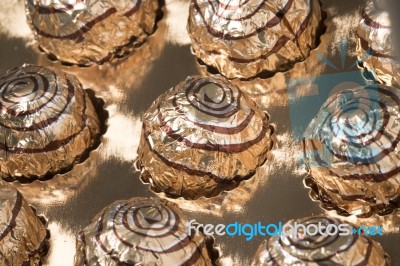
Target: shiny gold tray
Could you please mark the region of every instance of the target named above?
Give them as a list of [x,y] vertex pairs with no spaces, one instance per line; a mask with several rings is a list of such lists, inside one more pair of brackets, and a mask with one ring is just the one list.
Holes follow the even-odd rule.
[[[19,187],[29,202],[48,219],[48,226],[51,232],[50,251],[44,265],[72,265],[75,252],[75,236],[99,210],[116,200],[140,196],[155,196],[147,184],[142,183],[134,166],[141,129],[140,116],[161,93],[193,74],[207,74],[206,69],[197,62],[191,51],[185,25],[189,1],[173,0],[166,1],[165,14],[153,36],[130,56],[104,65],[87,67],[67,66],[49,59],[37,49],[25,20],[22,0],[15,0],[0,4],[0,73],[25,63],[55,67],[77,75],[84,87],[93,91],[96,96],[103,99],[108,116],[102,115],[107,129],[98,148],[91,152],[87,160],[75,166],[69,173],[57,176],[46,185],[36,182]],[[318,83],[333,77],[339,83],[358,81],[362,71],[357,67],[355,54],[356,40],[354,28],[359,23],[362,0],[341,1],[333,0],[324,0],[322,6],[326,13],[325,30],[318,48],[314,50],[306,61],[296,64],[293,69],[284,73],[278,73],[271,79],[237,83],[249,93],[264,110],[268,111],[276,128],[276,143],[269,160],[257,171],[256,176],[240,185],[237,189],[212,199],[200,199],[196,201],[175,200],[190,217],[202,223],[227,223],[237,221],[244,223],[273,223],[327,212],[309,198],[309,189],[302,184],[305,172],[301,164],[301,142],[296,136],[297,127],[303,127],[295,122],[303,116],[309,117],[317,112],[322,102],[305,105],[293,101],[293,97],[306,97],[310,93],[325,93],[327,97],[330,92],[318,91]],[[256,250],[263,239],[259,235],[249,242],[243,237],[232,237],[225,236],[216,238],[216,244],[221,250],[220,263],[224,265],[249,265]],[[379,241],[390,256],[394,265],[400,265],[400,234],[398,230],[400,223],[400,214],[396,212],[390,215],[373,219],[347,219],[358,224],[384,225],[386,235],[373,238]],[[302,94],[293,95],[292,84],[304,78],[311,80],[315,86],[305,88]],[[335,68],[320,56],[325,56]]]

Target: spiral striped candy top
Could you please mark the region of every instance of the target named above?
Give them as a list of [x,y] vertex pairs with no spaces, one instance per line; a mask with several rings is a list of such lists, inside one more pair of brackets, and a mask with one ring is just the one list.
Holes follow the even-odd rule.
[[115,202],[104,209],[95,217],[90,225],[80,232],[78,237],[77,252],[74,265],[120,265],[140,263],[144,265],[211,265],[206,245],[206,241],[202,233],[198,234],[188,235],[184,215],[175,204],[155,198],[133,198],[129,200]]

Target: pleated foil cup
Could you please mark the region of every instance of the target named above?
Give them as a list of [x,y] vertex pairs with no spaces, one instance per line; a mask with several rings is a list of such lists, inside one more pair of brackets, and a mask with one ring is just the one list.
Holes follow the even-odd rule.
[[141,179],[151,184],[153,190],[157,192],[163,192],[173,198],[180,197],[192,199],[215,196],[225,190],[230,190],[238,186],[240,182],[251,177],[255,172],[256,168],[265,162],[268,152],[272,147],[273,143],[271,139],[274,129],[269,123],[269,116],[263,112],[235,86],[231,84],[221,77],[205,78],[198,76],[190,76],[184,81],[172,88],[156,100],[143,116],[143,128],[141,140],[138,151],[138,165],[142,172]]
[[8,181],[30,182],[36,179],[48,179],[59,173],[70,169],[95,143],[100,130],[99,120],[91,100],[78,81],[74,76],[65,74],[59,71],[32,65],[23,65],[22,67],[11,70],[0,78],[0,103],[2,107],[0,119],[0,177]]
[[321,200],[328,208],[337,209],[345,215],[351,214],[366,217],[375,214],[388,214],[398,207],[400,202],[400,158],[397,150],[400,142],[400,94],[398,89],[381,85],[371,85],[342,91],[330,97],[321,108],[319,112],[307,128],[304,137],[304,161],[310,175],[305,181],[308,186],[313,188],[315,197]]
[[40,47],[47,53],[61,61],[74,64],[89,65],[96,63],[100,64],[113,58],[125,55],[132,47],[141,45],[150,34],[154,32],[159,9],[159,4],[157,0],[134,0],[112,1],[105,0],[95,1],[60,1],[26,0],[26,10],[28,21],[35,35]]
[[383,0],[377,0],[375,1],[369,0],[362,11],[362,18],[358,27],[357,32],[359,38],[357,45],[358,60],[370,73],[377,80],[387,85],[400,86],[400,54],[394,46],[394,43],[391,23],[388,11]]
[[77,250],[75,261],[75,266],[90,265],[131,265],[139,263],[143,265],[158,265],[162,266],[177,265],[199,265],[207,266],[215,264],[217,254],[213,247],[213,240],[205,236],[200,230],[196,235],[195,231],[190,233],[186,227],[186,218],[176,204],[156,198],[133,198],[128,200],[114,202],[96,215],[88,226],[79,233],[77,240]]
[[39,218],[34,211],[28,204],[22,196],[17,190],[6,184],[0,181],[0,265],[41,265],[43,257],[47,254],[48,248],[48,235],[43,218]]
[[231,1],[227,0],[221,1],[196,0],[191,2],[188,29],[192,42],[192,49],[196,56],[207,65],[216,69],[227,78],[251,78],[261,73],[269,74],[290,69],[294,63],[305,60],[312,49],[316,47],[321,19],[321,10],[318,0],[304,1],[289,0],[272,2],[255,0],[247,1]]
[[[295,235],[283,236],[273,236],[263,242],[258,249],[253,261],[252,266],[271,265],[361,265],[370,266],[379,265],[386,266],[390,265],[390,260],[388,256],[384,251],[379,243],[363,235],[359,236],[357,234],[343,235],[334,234],[328,235],[317,234],[313,236],[309,235],[305,235],[304,230]],[[321,216],[316,216],[299,219],[289,221],[283,226],[301,224],[306,227],[310,226],[317,226],[321,225],[326,227],[333,224],[337,227],[345,223],[338,219]],[[351,231],[354,227],[352,225],[346,224]]]

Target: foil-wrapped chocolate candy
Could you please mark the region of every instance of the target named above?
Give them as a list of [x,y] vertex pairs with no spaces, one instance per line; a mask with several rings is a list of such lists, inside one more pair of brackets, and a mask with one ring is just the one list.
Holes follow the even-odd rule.
[[115,202],[99,212],[89,225],[79,233],[77,241],[77,250],[75,261],[75,266],[90,265],[158,265],[162,266],[177,265],[213,265],[213,240],[205,237],[202,232],[189,234],[186,224],[186,218],[177,205],[157,198],[131,198],[133,199]]
[[42,258],[47,254],[48,248],[48,242],[49,234],[46,229],[44,219],[37,216],[34,210],[28,204],[22,196],[17,190],[6,184],[0,183],[0,265],[41,265]]
[[381,0],[369,0],[362,12],[362,18],[357,30],[358,38],[359,36],[357,47],[358,58],[360,62],[374,77],[376,79],[388,85],[400,85],[400,54],[397,48],[395,50],[390,18],[385,5],[385,1]]
[[54,56],[59,60],[69,63],[85,65],[107,61],[119,56],[123,56],[133,48],[143,43],[148,36],[153,33],[159,8],[158,0],[138,0],[108,1],[104,0],[96,1],[84,1],[80,0],[66,1],[25,0],[28,20],[41,48],[47,53]]
[[207,197],[215,196],[222,191],[231,189],[238,186],[241,181],[249,178],[254,174],[257,167],[264,163],[268,152],[272,147],[273,142],[271,138],[274,129],[269,123],[268,115],[262,111],[236,87],[223,78],[205,78],[198,76],[190,76],[184,81],[169,90],[155,101],[143,116],[143,127],[142,136],[138,151],[138,165],[142,170],[142,180],[151,184],[153,190],[166,193],[170,197],[183,197],[187,199],[195,199],[202,196]]
[[321,12],[318,0],[293,0],[277,1],[255,0],[220,0],[193,0],[190,7],[188,30],[192,40],[192,48],[197,57],[207,65],[216,68],[220,73],[229,78],[248,78],[253,77],[262,72],[268,74],[288,70],[295,63],[307,58],[311,50],[317,46],[318,31],[321,20]]
[[91,101],[79,82],[75,77],[58,71],[31,65],[25,65],[7,72],[0,80],[0,177],[8,181],[20,180],[24,182],[36,179],[47,179],[60,172],[72,167],[94,144],[99,133],[99,119]]
[[319,200],[329,209],[335,209],[346,215],[351,214],[366,217],[376,213],[383,215],[391,212],[400,205],[400,157],[398,151],[400,139],[400,90],[382,85],[373,85],[364,87],[359,87],[342,91],[333,95],[326,101],[308,127],[304,135],[304,161],[310,175],[306,180],[306,184],[315,191]]
[[[318,232],[315,235],[305,234],[305,230],[300,226],[296,234],[290,234],[279,236],[274,236],[264,241],[257,250],[252,266],[283,265],[303,265],[307,266],[318,265],[359,265],[372,266],[379,265],[386,266],[390,265],[390,260],[388,256],[384,251],[379,243],[363,235],[353,234],[352,231],[354,227],[337,219],[320,216],[314,216],[300,219],[292,220],[282,226],[289,226],[303,225],[314,233],[315,228],[323,227],[322,234]],[[349,230],[347,235],[340,235],[339,230]]]

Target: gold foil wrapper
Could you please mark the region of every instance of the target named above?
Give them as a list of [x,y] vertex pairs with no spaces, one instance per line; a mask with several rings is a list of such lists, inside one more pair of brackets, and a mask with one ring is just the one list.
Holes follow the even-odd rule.
[[99,120],[91,100],[75,77],[58,71],[31,65],[26,65],[10,71],[0,78],[0,86],[2,113],[0,121],[0,175],[4,180],[11,181],[17,180],[23,182],[28,182],[38,179],[42,180],[51,178],[54,174],[68,170],[85,155],[89,148],[93,146],[100,131]]
[[400,205],[400,158],[397,151],[400,139],[399,129],[400,125],[400,92],[395,88],[382,85],[373,85],[371,86],[354,88],[340,92],[330,97],[321,108],[318,114],[310,124],[305,133],[304,148],[305,163],[310,175],[305,181],[306,185],[313,189],[312,197],[321,200],[327,209],[336,209],[343,215],[351,214],[364,217],[377,213],[383,215],[391,212]]
[[134,264],[167,266],[172,265],[214,265],[217,254],[213,247],[213,240],[208,238],[200,231],[195,235],[195,231],[189,234],[186,227],[186,218],[177,205],[157,198],[133,198],[129,200],[117,201],[100,211],[88,226],[80,232],[77,241],[77,252],[75,259],[75,266],[90,265],[106,265],[110,266]]
[[358,58],[361,64],[373,75],[375,79],[385,84],[389,85],[400,86],[400,55],[394,46],[392,34],[392,30],[390,18],[383,0],[369,0],[362,12],[362,19],[358,27],[357,32],[359,39],[357,45]]
[[83,162],[75,165],[71,170],[66,173],[55,175],[52,179],[43,181],[39,180],[36,180],[30,183],[13,182],[9,184],[16,188],[17,188],[24,197],[31,203],[43,205],[46,204],[52,205],[59,204],[63,204],[87,187],[90,182],[93,181],[98,173],[97,169],[100,159],[97,152],[91,152],[90,157]]
[[[379,243],[363,235],[359,236],[356,234],[341,236],[337,234],[324,236],[319,234],[312,236],[299,233],[295,236],[273,236],[263,242],[257,251],[253,261],[252,266],[271,265],[305,265],[309,266],[314,265],[359,265],[372,266],[379,265],[386,266],[390,265],[390,260],[388,256],[384,251]],[[295,223],[307,226],[312,225],[318,226],[320,224],[327,227],[330,224],[338,226],[345,223],[338,219],[321,216],[314,216],[290,221],[286,223],[295,227]],[[354,226],[349,225],[350,231]]]
[[28,20],[41,48],[47,53],[64,62],[83,65],[90,65],[94,63],[102,63],[116,57],[124,56],[133,47],[141,45],[154,30],[159,10],[159,3],[155,0],[131,0],[117,1],[111,0],[89,1],[60,1],[26,0],[26,9]]
[[156,100],[143,116],[143,128],[141,140],[138,151],[138,164],[142,171],[141,179],[151,184],[153,190],[157,192],[163,192],[173,198],[180,197],[191,199],[216,196],[222,191],[232,189],[238,186],[240,182],[254,175],[256,168],[265,162],[268,152],[272,147],[273,143],[271,139],[274,129],[269,123],[269,117],[263,112],[235,86],[224,79],[219,77],[211,78],[204,78],[197,76],[190,76],[184,81],[172,88]]
[[165,36],[166,32],[166,27],[165,18],[157,22],[157,30],[147,38],[145,43],[135,49],[133,53],[128,56],[107,62],[101,65],[93,65],[86,67],[82,67],[75,65],[66,65],[56,60],[50,60],[46,54],[36,51],[38,55],[38,65],[54,68],[76,76],[82,84],[84,88],[88,88],[95,91],[95,95],[100,97],[105,100],[107,106],[114,104],[120,104],[125,101],[134,90],[139,90],[143,81],[152,69],[155,61],[159,58],[165,47],[166,40]]
[[[223,191],[217,196],[210,198],[201,197],[195,200],[186,200],[182,197],[178,198],[172,198],[164,193],[159,193],[158,196],[167,200],[175,203],[183,210],[190,213],[194,212],[217,216],[218,217],[224,217],[227,215],[243,213],[246,209],[246,204],[255,198],[255,191],[261,187],[266,186],[269,179],[269,172],[267,168],[269,168],[271,164],[265,164],[256,169],[256,173],[250,179],[242,181],[237,187],[229,191]],[[270,161],[272,156],[268,156],[267,160]],[[275,144],[275,134],[272,138]]]
[[47,253],[48,249],[48,239],[49,235],[46,229],[44,219],[37,216],[35,212],[28,204],[22,196],[17,190],[6,184],[0,183],[0,264],[3,265],[25,265],[29,266],[40,265],[43,258]]
[[213,67],[228,78],[248,78],[253,77],[261,73],[269,75],[279,71],[285,71],[291,68],[294,63],[305,60],[312,49],[316,47],[317,43],[319,26],[321,21],[321,10],[318,0],[304,1],[289,0],[268,2],[255,0],[247,1],[218,1],[196,0],[191,2],[188,29],[192,42],[192,48],[197,57],[207,65]]

